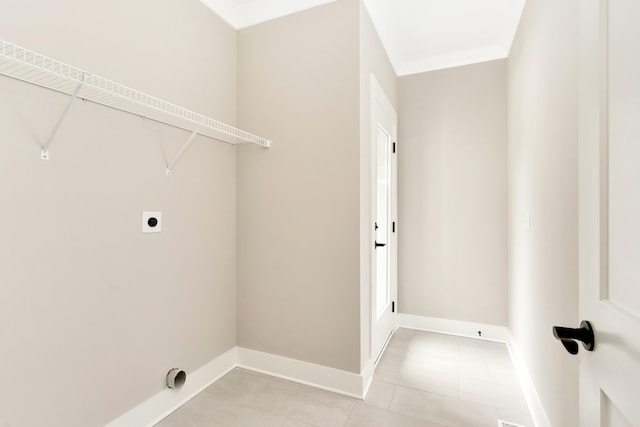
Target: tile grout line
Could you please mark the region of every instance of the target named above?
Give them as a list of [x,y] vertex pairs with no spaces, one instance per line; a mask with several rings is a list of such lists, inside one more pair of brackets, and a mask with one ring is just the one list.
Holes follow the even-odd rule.
[[[510,407],[497,406],[465,399],[462,398],[462,394],[461,376],[457,375],[457,397],[442,394],[435,392],[424,390],[418,388],[397,383],[392,380],[376,379],[374,374],[374,379],[395,386],[391,402],[392,404],[398,387],[403,387],[406,389],[429,395],[442,397],[447,399],[451,399],[459,404],[469,404],[488,409],[490,412],[494,413],[497,421],[500,412],[509,411]],[[497,370],[504,367],[500,364],[492,363],[486,358],[492,358],[492,355],[487,353],[487,347],[483,346],[479,348],[479,354],[483,359],[480,365],[487,374],[488,382],[498,387],[505,387],[509,385],[504,383],[499,383],[496,379],[497,372],[491,372],[490,366],[494,366]],[[463,344],[457,344],[456,357],[463,357],[465,352],[462,347]],[[407,351],[407,343],[403,342],[403,348],[398,351],[402,354],[402,350]],[[485,381],[484,377],[477,380]],[[392,412],[402,414],[398,412],[392,411],[388,409]],[[389,348],[393,351],[393,346]]]
[[394,384],[393,392],[390,401],[389,399],[389,404],[388,404],[386,409],[390,411],[391,406],[395,397],[396,391],[398,387],[398,385]]

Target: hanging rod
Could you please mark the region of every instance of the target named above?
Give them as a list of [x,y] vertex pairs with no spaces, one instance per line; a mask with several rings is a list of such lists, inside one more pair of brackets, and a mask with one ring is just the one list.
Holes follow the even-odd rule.
[[[198,128],[197,134],[232,144],[241,143],[253,143],[269,149],[272,141],[163,100],[144,93],[24,48],[0,39],[0,74],[50,89],[79,98],[141,116],[192,132]],[[45,154],[49,144],[72,102],[68,106],[43,150]]]

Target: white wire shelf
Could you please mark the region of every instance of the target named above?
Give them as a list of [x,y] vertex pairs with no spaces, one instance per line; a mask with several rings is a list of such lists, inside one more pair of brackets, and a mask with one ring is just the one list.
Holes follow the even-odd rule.
[[[0,40],[0,74],[73,96],[70,103],[51,136],[52,139],[70,106],[76,97],[131,113],[192,132],[191,141],[195,135],[201,135],[232,144],[247,142],[257,144],[268,149],[271,145],[272,141],[253,134],[168,102],[40,54],[2,40]],[[45,147],[43,154],[47,152]]]

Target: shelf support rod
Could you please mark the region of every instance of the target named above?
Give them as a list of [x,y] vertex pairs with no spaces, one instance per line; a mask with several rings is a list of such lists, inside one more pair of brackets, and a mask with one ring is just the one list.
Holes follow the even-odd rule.
[[173,167],[188,148],[198,134],[200,127],[198,127],[192,133],[189,137],[173,160],[168,166],[166,170],[166,175],[171,175]]
[[[78,96],[79,92],[83,85],[83,81],[77,85],[74,91],[71,98],[61,116],[55,126],[41,152],[41,160],[49,160],[49,155],[48,151],[60,127]],[[84,81],[84,72],[82,80]]]

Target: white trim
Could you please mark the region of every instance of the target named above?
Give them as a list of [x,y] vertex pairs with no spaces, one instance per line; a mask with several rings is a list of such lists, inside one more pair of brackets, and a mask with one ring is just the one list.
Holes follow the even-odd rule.
[[520,383],[533,420],[536,427],[551,427],[551,424],[532,380],[518,346],[513,335],[509,332],[507,339],[507,348],[509,352]]
[[[391,313],[391,331],[379,353],[374,354],[374,347],[376,330],[375,326],[378,322],[378,315],[376,305],[376,272],[375,251],[373,244],[376,239],[374,224],[376,212],[377,188],[376,176],[377,150],[375,143],[375,138],[378,124],[376,118],[377,105],[391,121],[390,131],[391,143],[397,145],[398,121],[398,115],[384,90],[373,73],[369,73],[369,141],[365,142],[370,146],[369,161],[369,222],[369,246],[368,250],[369,260],[369,297],[367,301],[369,316],[369,349],[368,353],[369,359],[368,363],[374,362],[383,352],[391,336],[397,327],[397,313]],[[386,309],[395,301],[397,307],[397,234],[390,231],[388,244],[389,256],[390,301]],[[397,220],[397,156],[390,155],[391,173],[389,224]]]
[[364,399],[368,393],[373,380],[373,378],[375,371],[375,367],[371,360],[369,360],[363,370],[362,375],[361,373],[363,387],[363,391],[362,398]]
[[322,389],[333,392],[361,399],[364,398],[365,384],[363,375],[285,357],[239,347],[237,347],[237,366],[247,369]]
[[293,359],[239,347],[235,347],[219,356],[201,368],[187,375],[187,380],[183,387],[178,390],[166,389],[157,394],[109,423],[104,427],[152,427],[219,379],[234,368],[239,367],[348,396],[363,399],[371,384],[375,368],[370,364],[359,374]]
[[[393,105],[386,94],[384,90],[378,81],[373,73],[370,73],[370,100],[376,100],[382,108],[392,119],[394,123],[394,127],[393,132],[395,135],[397,132],[397,127],[398,115]],[[373,105],[372,101],[369,102]]]
[[170,414],[227,373],[236,366],[237,355],[235,347],[216,358],[204,366],[193,372],[187,374],[187,380],[183,387],[178,390],[167,388],[111,422],[105,427],[151,427]]
[[[186,384],[179,390],[166,389],[109,423],[105,427],[128,427],[132,426],[151,427],[163,419],[234,368],[239,367],[356,398],[364,399],[371,385],[374,373],[374,364],[370,361],[360,374],[239,347],[234,347],[194,372],[188,374]],[[506,327],[404,314],[398,314],[399,326],[408,328],[479,339],[476,330],[484,331],[481,339],[506,343],[536,427],[552,427],[525,364],[515,340]]]
[[[507,327],[502,326],[462,321],[437,318],[400,313],[398,315],[399,326],[407,328],[447,334],[490,341],[506,342],[509,334]],[[478,335],[478,331],[482,332],[481,336]]]
[[394,323],[394,325],[392,331],[385,342],[380,352],[376,357],[374,361],[374,368],[375,368],[382,357],[393,337],[393,336],[397,330],[397,316],[395,312],[393,317]]

